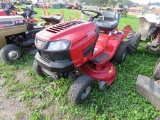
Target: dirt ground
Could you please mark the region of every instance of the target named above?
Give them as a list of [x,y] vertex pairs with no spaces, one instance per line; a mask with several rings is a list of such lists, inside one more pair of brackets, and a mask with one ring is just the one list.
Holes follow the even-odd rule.
[[[7,91],[6,93],[7,89],[6,91],[5,88],[0,87],[0,120],[28,120],[28,112],[26,112],[27,109],[25,105],[16,98],[7,98]],[[4,81],[4,79],[0,78],[0,83]]]
[[127,15],[137,16],[142,14],[140,13],[142,12],[128,12]]

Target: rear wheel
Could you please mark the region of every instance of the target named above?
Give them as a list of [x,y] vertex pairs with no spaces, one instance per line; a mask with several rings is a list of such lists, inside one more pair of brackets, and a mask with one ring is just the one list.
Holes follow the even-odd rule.
[[10,44],[5,46],[1,49],[0,54],[0,55],[2,59],[3,60],[8,63],[10,64],[17,60],[21,58],[22,54],[22,50],[17,46],[12,44]]
[[153,76],[155,80],[160,80],[160,58],[159,58],[156,64],[153,72]]
[[44,76],[44,74],[40,65],[38,65],[38,64],[35,59],[33,63],[33,68],[36,74],[40,76]]
[[85,100],[87,99],[91,92],[94,86],[94,80],[90,77],[87,75],[83,75],[79,77],[73,82],[73,83],[70,87],[68,93],[68,97],[73,103],[77,104],[81,103]]
[[122,41],[119,47],[114,56],[112,60],[115,62],[118,62],[116,63],[120,64],[124,61],[125,61],[127,54],[127,46],[126,42]]
[[135,32],[130,32],[126,38],[126,43],[128,44],[128,48],[126,49],[128,49],[128,53],[133,54],[136,52],[139,44],[140,38],[140,34]]

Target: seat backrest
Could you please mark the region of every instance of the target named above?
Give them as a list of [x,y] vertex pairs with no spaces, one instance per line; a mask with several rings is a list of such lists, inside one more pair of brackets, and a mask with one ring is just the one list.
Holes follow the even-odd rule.
[[31,5],[26,5],[26,9],[28,9],[34,11],[33,6]]
[[103,16],[104,14],[104,21],[111,21],[109,22],[114,21],[119,21],[120,17],[120,13],[112,11],[104,11]]

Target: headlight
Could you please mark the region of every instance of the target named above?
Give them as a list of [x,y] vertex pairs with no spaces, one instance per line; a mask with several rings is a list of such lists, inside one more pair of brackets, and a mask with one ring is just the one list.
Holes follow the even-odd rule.
[[67,40],[58,40],[60,41],[50,42],[48,48],[46,49],[51,50],[55,50],[56,51],[60,50],[64,50],[68,48],[70,44],[71,43]]

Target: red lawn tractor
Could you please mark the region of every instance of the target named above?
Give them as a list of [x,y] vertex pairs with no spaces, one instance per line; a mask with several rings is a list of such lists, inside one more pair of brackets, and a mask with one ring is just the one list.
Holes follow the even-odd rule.
[[[94,83],[97,82],[99,83],[99,89],[104,91],[105,84],[110,85],[112,84],[116,77],[116,70],[114,66],[111,62],[111,60],[116,62],[120,64],[125,60],[127,53],[127,45],[131,45],[126,42],[122,41],[125,36],[124,32],[116,30],[119,22],[120,14],[112,11],[105,11],[104,14],[100,12],[93,10],[82,10],[82,13],[88,16],[89,21],[74,21],[63,23],[57,24],[51,27],[47,28],[36,34],[35,44],[38,51],[35,56],[35,60],[33,64],[34,70],[39,76],[43,76],[46,74],[53,77],[56,79],[62,78],[60,77],[67,78],[70,74],[74,78],[74,82],[70,87],[68,93],[68,97],[73,103],[78,104],[84,101],[89,95],[94,86]],[[139,38],[134,34],[130,34],[127,41],[133,40],[132,37],[136,40]],[[101,16],[105,16],[103,20]],[[93,20],[97,18],[97,20]],[[91,14],[94,13],[95,15]]]

